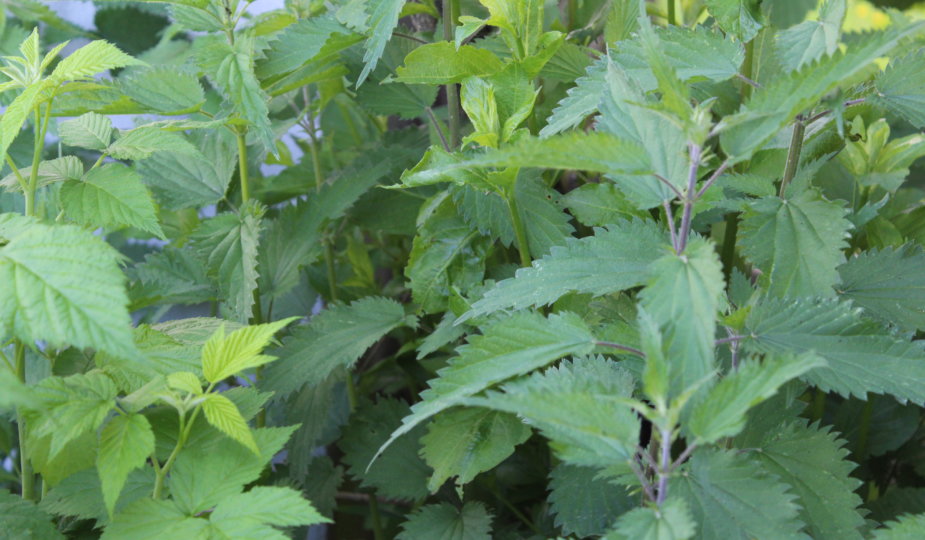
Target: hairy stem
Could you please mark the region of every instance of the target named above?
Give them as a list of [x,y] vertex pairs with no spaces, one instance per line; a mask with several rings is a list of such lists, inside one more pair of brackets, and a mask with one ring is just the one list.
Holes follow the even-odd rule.
[[303,126],[308,136],[309,151],[311,156],[312,161],[313,173],[315,177],[316,191],[320,191],[323,184],[323,175],[317,147],[314,112],[312,109],[312,100],[311,93],[307,87],[303,87],[303,96],[308,114],[306,122]]
[[521,218],[514,194],[512,192],[507,198],[508,206],[515,234],[516,245],[519,252],[521,265],[523,267],[530,267],[532,259],[530,253],[524,225]]
[[[459,94],[457,86],[454,82],[445,86],[449,116],[450,145],[452,149],[458,148],[460,141],[460,111]],[[458,6],[456,0],[444,0],[442,18],[444,33],[444,39],[451,42],[454,38],[454,31],[458,14]]]
[[[22,414],[18,410],[17,415],[17,425],[19,444],[20,463],[21,493],[23,499],[33,500],[35,496],[35,490],[34,485],[35,477],[32,468],[26,441],[26,436],[25,423]],[[25,382],[25,347],[23,343],[17,340],[15,344],[15,358],[16,376],[21,382]]]
[[701,156],[701,147],[693,143],[689,145],[690,157],[690,165],[688,179],[688,185],[684,200],[684,206],[681,224],[678,233],[676,253],[681,254],[685,249],[690,232],[693,208],[694,203],[697,197],[696,190],[697,175]]
[[661,444],[660,451],[660,460],[658,472],[658,483],[656,503],[660,508],[666,499],[668,491],[668,482],[671,466],[671,428],[662,428],[660,431]]
[[243,203],[247,203],[250,199],[250,194],[248,173],[247,166],[247,151],[245,138],[246,134],[238,131],[235,132],[237,142],[240,185]]
[[28,185],[24,193],[25,199],[25,215],[30,216],[35,216],[35,200],[37,188],[38,175],[38,171],[44,147],[44,139],[41,127],[41,116],[38,106],[34,111],[34,140],[33,157]]
[[675,26],[677,25],[676,6],[676,0],[667,0],[667,21],[669,25]]
[[802,116],[798,116],[794,123],[792,135],[787,157],[785,169],[778,196],[783,197],[790,181],[794,178],[799,164],[805,129],[805,125]]

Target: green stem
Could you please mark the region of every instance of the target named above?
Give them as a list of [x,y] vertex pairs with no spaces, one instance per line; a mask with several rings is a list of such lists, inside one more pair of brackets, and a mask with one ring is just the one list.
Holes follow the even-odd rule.
[[28,188],[28,183],[19,170],[19,169],[12,160],[8,153],[4,155],[7,163],[10,167],[16,177],[21,189],[25,193]]
[[812,421],[821,421],[825,411],[827,393],[818,388],[817,387],[814,391],[812,410]]
[[677,26],[676,11],[676,0],[667,0],[667,8],[668,12],[667,15],[667,21],[669,25]]
[[334,263],[334,254],[332,245],[330,240],[324,240],[324,256],[326,269],[326,273],[329,287],[329,303],[336,303],[338,299],[336,284],[336,275]]
[[[20,462],[21,492],[22,498],[28,500],[33,500],[35,496],[35,492],[34,483],[35,479],[26,442],[26,436],[25,423],[21,412],[17,410],[17,424],[19,443]],[[15,344],[15,355],[16,375],[21,382],[25,383],[25,347],[22,342],[17,340]]]
[[378,506],[378,502],[375,494],[370,494],[369,501],[369,506],[371,515],[371,519],[374,537],[375,540],[384,540],[385,536],[383,530],[382,521]]
[[236,131],[236,136],[238,152],[239,166],[239,174],[242,199],[242,203],[247,203],[250,199],[249,182],[247,164],[247,151],[246,146],[245,133],[243,133]]
[[723,266],[724,274],[728,284],[734,267],[735,257],[735,250],[737,237],[738,213],[731,213],[726,215],[725,220],[725,227],[723,243],[721,255],[721,261]]
[[868,393],[867,400],[864,405],[860,421],[857,446],[855,458],[861,463],[867,456],[872,415],[873,403],[875,395]]
[[24,194],[25,198],[25,215],[30,216],[35,216],[35,199],[37,187],[38,171],[44,147],[44,140],[41,127],[41,116],[38,106],[34,111],[34,140],[33,157],[28,185]]
[[305,130],[308,136],[309,151],[311,156],[312,161],[313,173],[315,177],[316,191],[320,191],[323,184],[322,170],[318,152],[315,128],[315,114],[312,107],[312,99],[310,90],[306,87],[303,87],[303,97],[308,116],[302,126]]
[[[748,80],[754,80],[754,39],[745,45],[745,57],[742,66],[742,75]],[[754,88],[749,84],[743,82],[742,89],[742,95],[743,101],[749,98]]]
[[[155,485],[152,494],[152,498],[156,500],[160,498],[162,491],[164,479],[174,463],[179,453],[187,441],[196,420],[201,409],[201,405],[197,405],[192,414],[188,422],[185,422],[185,415],[180,415],[180,423],[178,431],[178,440],[173,450],[164,465],[160,469],[156,469],[156,474]],[[208,394],[214,386],[214,383],[207,388],[205,393]]]
[[784,173],[779,192],[779,197],[784,197],[786,189],[790,181],[794,178],[799,164],[805,129],[802,116],[798,116],[794,123],[793,130]]
[[[453,149],[459,148],[460,140],[460,106],[458,89],[456,83],[452,83],[445,86],[449,116],[450,144]],[[448,41],[452,41],[454,38],[455,23],[458,17],[458,6],[456,0],[444,0],[443,7],[442,19],[444,31],[444,38]]]
[[529,247],[523,223],[520,216],[514,194],[513,193],[506,197],[515,234],[515,238],[520,257],[521,266],[528,267],[531,265],[532,259],[529,251]]

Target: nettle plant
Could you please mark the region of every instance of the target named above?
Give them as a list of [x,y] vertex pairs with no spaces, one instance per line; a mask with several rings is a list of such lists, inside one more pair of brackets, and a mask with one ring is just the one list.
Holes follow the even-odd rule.
[[0,529],[26,538],[274,538],[311,535],[416,539],[596,537],[639,539],[919,538],[925,535],[925,349],[917,339],[925,325],[925,195],[915,163],[925,144],[925,25],[906,13],[878,11],[879,31],[842,31],[854,3],[594,0],[389,0],[294,1],[258,15],[237,0],[178,0],[161,3],[97,3],[94,33],[72,26],[38,3],[6,3],[0,17],[0,152],[4,160],[0,199],[0,405],[7,414],[0,437]]

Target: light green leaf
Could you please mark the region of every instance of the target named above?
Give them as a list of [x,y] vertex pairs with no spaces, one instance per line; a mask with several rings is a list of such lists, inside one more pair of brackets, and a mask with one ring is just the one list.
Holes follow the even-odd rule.
[[31,501],[27,500],[4,489],[0,493],[0,530],[6,531],[10,538],[32,538],[46,540],[56,540],[65,538],[57,529],[50,515],[38,507]]
[[492,52],[469,45],[464,45],[457,50],[453,43],[446,41],[420,46],[408,54],[403,65],[396,70],[396,81],[408,84],[429,84],[433,85],[457,83],[468,77],[487,77],[503,69],[503,64]]
[[119,87],[125,95],[149,110],[163,114],[174,114],[197,110],[205,101],[204,91],[198,79],[192,70],[174,66],[160,65],[158,66],[134,69],[119,77]]
[[334,17],[322,15],[303,19],[287,27],[275,37],[271,48],[266,53],[266,58],[258,63],[257,72],[258,77],[263,78],[274,77],[296,69],[320,54],[334,34],[351,35],[351,31],[337,21]]
[[141,414],[115,415],[103,429],[100,436],[100,445],[97,463],[105,506],[111,517],[120,494],[131,471],[144,466],[147,459],[154,450],[154,435],[148,420]]
[[482,409],[463,408],[444,412],[436,417],[429,426],[427,434],[420,440],[423,445],[421,453],[429,466],[435,470],[428,484],[429,491],[436,492],[450,477],[457,477],[456,485],[465,485],[474,479],[479,473],[492,469],[512,454],[516,446],[527,440],[531,433],[530,428],[513,415]]
[[202,383],[197,375],[191,372],[176,372],[168,375],[167,378],[167,383],[170,388],[183,391],[194,395],[198,395],[202,393]]
[[791,486],[794,493],[798,495],[801,508],[800,516],[807,526],[807,532],[813,538],[836,538],[850,540],[862,538],[859,530],[866,522],[858,511],[862,501],[856,492],[862,482],[850,475],[856,465],[846,460],[848,453],[843,447],[844,443],[830,427],[808,426],[804,419],[779,426],[773,430],[750,435],[744,444],[750,449],[749,454],[767,470]]
[[203,222],[190,237],[195,250],[205,259],[209,274],[217,278],[222,295],[234,319],[244,323],[251,315],[251,309],[254,301],[253,292],[257,285],[257,253],[261,224],[261,211],[255,207],[249,206],[241,209],[241,214],[225,213]]
[[827,0],[821,7],[818,20],[812,21],[806,21],[782,31],[776,35],[776,46],[778,60],[787,71],[793,71],[820,58],[824,54],[831,55],[836,51],[846,10],[846,0]]
[[[96,520],[99,527],[109,522],[109,517],[104,503],[98,470],[90,467],[69,475],[47,492],[40,503],[42,508],[48,512],[62,516],[73,516],[83,519]],[[116,506],[116,514],[135,501],[144,498],[150,498],[155,479],[153,468],[143,468],[132,471],[129,475]]]
[[220,394],[211,393],[204,396],[202,404],[202,409],[208,422],[220,431],[243,445],[259,456],[260,451],[246,422],[235,404],[225,396]]
[[551,513],[555,514],[555,523],[565,535],[574,535],[581,538],[602,535],[611,528],[618,517],[636,506],[636,499],[625,487],[598,476],[599,469],[559,463],[550,471],[549,492],[548,499]]
[[572,236],[574,229],[569,223],[570,217],[561,209],[561,196],[559,192],[547,186],[541,177],[523,170],[517,179],[514,190],[514,197],[521,220],[524,226],[531,257],[538,257],[549,252],[551,248],[564,245]]
[[413,414],[405,418],[401,427],[395,430],[377,454],[381,452],[398,438],[428,418],[496,384],[542,367],[564,356],[588,354],[593,347],[594,340],[584,322],[576,315],[568,313],[552,315],[547,319],[536,313],[525,312],[487,326],[482,335],[472,337],[467,345],[458,348],[458,355],[430,382],[430,388],[421,393],[422,401],[412,407]]
[[263,349],[270,344],[275,334],[299,317],[291,317],[270,323],[247,326],[236,330],[226,336],[222,326],[203,346],[202,355],[203,374],[208,382],[215,383],[249,368],[266,364],[276,358],[259,354]]
[[925,514],[905,514],[898,519],[887,523],[885,528],[875,530],[873,536],[874,540],[915,540],[921,537],[925,532]]
[[734,35],[743,43],[750,41],[762,27],[762,23],[758,20],[760,16],[757,0],[706,0],[706,6],[709,12],[715,19],[724,32]]
[[[6,237],[10,242],[0,248],[0,282],[7,284],[0,289],[0,335],[15,336],[27,343],[42,339],[55,346],[71,345],[82,348],[90,347],[116,355],[133,356],[136,352],[130,330],[130,320],[126,307],[128,301],[123,287],[124,276],[118,265],[120,258],[117,252],[99,238],[77,227],[62,225],[50,226],[7,215],[0,219],[0,237]],[[12,237],[6,235],[4,229],[10,221],[28,223],[28,229]]]
[[108,227],[118,227],[131,226],[153,234],[163,239],[165,235],[159,223],[152,198],[143,184],[137,172],[119,163],[110,163],[88,172],[81,181],[67,180],[61,188],[60,199],[65,215],[79,224]]
[[348,367],[358,360],[366,350],[391,330],[403,324],[414,325],[413,319],[408,320],[401,305],[392,300],[379,297],[366,297],[347,305],[333,306],[313,317],[308,325],[296,328],[291,337],[284,340],[283,346],[277,354],[282,358],[266,370],[262,387],[272,390],[279,396],[285,396],[307,384],[311,386],[321,383],[337,367]]
[[280,533],[271,526],[282,527],[320,524],[331,521],[318,513],[311,503],[302,497],[298,491],[286,487],[258,486],[247,492],[236,495],[223,500],[216,506],[210,517],[211,526],[229,538],[272,538]]
[[346,427],[338,445],[344,453],[343,462],[347,465],[349,474],[360,482],[362,486],[375,489],[379,495],[400,500],[421,501],[428,495],[427,483],[432,471],[421,457],[421,437],[425,434],[424,426],[418,426],[409,435],[387,449],[376,462],[371,463],[376,450],[387,440],[390,433],[401,424],[402,418],[409,413],[409,407],[404,401],[393,399],[380,399],[375,403],[364,400]]
[[615,526],[614,532],[606,536],[605,540],[686,540],[694,537],[696,533],[696,524],[686,501],[680,498],[670,497],[658,508],[647,506],[634,509],[621,516]]
[[[80,180],[84,174],[84,164],[75,156],[65,156],[40,162],[37,177],[37,189],[54,183],[70,180]],[[8,191],[22,192],[21,186],[15,174],[12,173],[0,180],[0,185]],[[20,173],[24,178],[28,178],[32,167],[20,168]]]
[[149,158],[135,163],[135,168],[142,176],[145,182],[166,208],[173,210],[213,204],[223,198],[235,169],[237,158],[234,139],[225,129],[207,133],[199,144],[202,152],[195,154],[157,152]]
[[162,251],[148,254],[143,261],[133,268],[134,280],[130,293],[134,306],[152,303],[163,304],[177,303],[182,304],[196,304],[213,300],[217,297],[216,287],[208,277],[204,263],[195,257],[189,249],[178,249],[167,246]]
[[107,70],[135,65],[144,65],[144,63],[129,56],[110,43],[103,40],[95,40],[76,50],[57,65],[49,77],[49,82],[54,85],[59,85],[65,82],[86,79]]
[[767,284],[769,294],[782,297],[787,296],[795,297],[816,295],[827,296],[834,295],[832,287],[838,280],[837,268],[844,260],[843,249],[847,247],[848,232],[853,225],[844,217],[846,212],[840,204],[823,199],[814,191],[806,191],[790,198],[767,197],[750,203],[743,215],[737,240],[743,255],[763,272],[762,280]]
[[412,514],[402,525],[402,532],[397,536],[397,540],[416,540],[420,539],[447,540],[490,540],[492,530],[491,526],[492,516],[481,502],[467,502],[462,509],[458,509],[448,503],[433,504],[422,507]]
[[215,36],[200,49],[199,63],[215,86],[221,91],[223,96],[229,101],[239,115],[250,123],[260,141],[265,149],[273,150],[275,136],[268,115],[268,97],[262,89],[254,73],[254,39],[241,35],[235,40],[234,45],[229,45],[223,36]]
[[585,75],[575,80],[575,86],[568,89],[566,97],[561,100],[547,119],[547,124],[539,133],[540,137],[546,137],[561,132],[578,125],[584,118],[597,111],[605,85],[604,77],[607,70],[608,63],[606,58],[597,61],[587,67]]
[[798,518],[799,507],[794,496],[788,492],[788,486],[766,472],[757,464],[737,452],[703,449],[696,452],[680,474],[671,479],[670,486],[672,496],[680,497],[687,503],[695,522],[699,524],[699,538],[706,540],[778,540],[807,538],[801,531],[802,524]]
[[690,241],[682,254],[669,253],[653,263],[646,288],[640,293],[641,305],[646,311],[663,329],[668,363],[671,395],[677,396],[714,371],[714,342],[717,314],[724,289],[722,265],[712,243],[699,238],[695,238]]
[[182,538],[190,540],[206,540],[209,536],[209,521],[185,514],[172,500],[156,500],[149,498],[141,498],[114,516],[111,524],[107,526],[100,540],[122,540],[126,539],[141,540],[152,540],[165,537]]
[[366,5],[372,7],[368,21],[371,31],[365,45],[365,51],[363,59],[364,66],[356,85],[359,87],[376,67],[378,62],[382,55],[386,45],[392,36],[393,31],[397,25],[405,0],[382,0]]
[[517,414],[542,431],[559,458],[569,464],[604,468],[631,460],[638,442],[640,425],[639,418],[626,402],[633,392],[634,382],[632,376],[614,361],[599,356],[562,362],[559,366],[504,385],[503,392],[491,391],[486,396],[465,399],[464,403]]
[[199,155],[198,150],[180,135],[154,127],[143,126],[124,133],[106,149],[106,153],[117,159],[132,160],[140,160],[149,158],[156,152],[161,152],[185,155],[194,157]]
[[[230,442],[207,426],[202,426],[202,437],[192,438],[179,454],[169,477],[169,489],[172,498],[186,515],[195,515],[214,507],[222,501],[240,493],[244,486],[257,480],[268,463],[283,447],[297,426],[274,428],[258,428],[250,431],[260,451],[259,455],[242,445]],[[167,440],[171,446],[176,442]]]
[[62,122],[59,126],[59,133],[62,143],[67,145],[96,150],[103,150],[108,147],[112,136],[112,122],[108,117],[90,112],[77,118]]
[[836,286],[836,292],[864,309],[866,313],[884,322],[895,325],[903,330],[914,330],[925,327],[925,276],[920,270],[925,267],[925,251],[920,247],[910,243],[897,249],[887,248],[881,251],[874,250],[865,251],[838,267],[841,283]]
[[874,83],[876,90],[869,98],[872,103],[904,118],[918,128],[925,128],[925,50],[919,49],[902,57],[894,59],[887,68],[877,76]]
[[746,322],[747,339],[742,341],[745,350],[764,353],[801,353],[811,351],[827,360],[828,366],[815,369],[804,375],[803,379],[826,391],[834,391],[844,396],[852,395],[865,400],[867,393],[890,394],[901,400],[925,403],[925,350],[920,342],[905,341],[891,335],[879,325],[864,321],[848,303],[826,300],[805,299],[797,301],[768,299],[753,307]]
[[86,374],[77,374],[65,378],[57,377],[49,377],[39,382],[34,388],[34,394],[39,398],[41,406],[28,414],[31,423],[32,437],[37,438],[51,437],[45,462],[49,462],[55,459],[68,443],[99,428],[113,408],[118,391],[112,379],[97,370]]
[[553,247],[548,255],[535,261],[531,267],[518,269],[515,277],[500,282],[472,306],[471,310],[461,317],[460,321],[506,309],[519,309],[550,304],[569,292],[590,293],[596,296],[608,294],[642,285],[648,277],[650,265],[661,256],[656,246],[667,243],[663,233],[650,222],[633,221],[619,223],[605,229],[597,229],[594,235],[580,239],[568,239],[565,246]]
[[708,392],[702,401],[695,405],[686,426],[700,443],[712,443],[722,438],[737,435],[745,426],[747,413],[749,409],[773,396],[782,385],[812,369],[824,366],[826,362],[821,358],[810,353],[799,356],[768,356],[762,362],[757,359],[748,360],[739,365],[738,369],[725,377]]
[[19,133],[25,121],[40,102],[41,93],[47,88],[47,81],[40,81],[30,85],[9,104],[0,119],[0,157],[6,156],[10,146]]
[[613,183],[603,182],[586,184],[568,192],[562,199],[563,204],[576,219],[582,224],[589,227],[601,227],[636,218],[646,218],[643,213],[639,211]]

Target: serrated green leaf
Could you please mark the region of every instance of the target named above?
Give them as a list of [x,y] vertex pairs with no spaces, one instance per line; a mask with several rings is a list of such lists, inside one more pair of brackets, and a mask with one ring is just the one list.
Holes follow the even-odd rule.
[[524,226],[531,257],[536,257],[547,254],[551,248],[564,245],[574,232],[569,217],[561,208],[561,195],[555,190],[548,187],[540,177],[529,174],[521,173],[518,177],[514,190],[514,198],[521,220]]
[[124,165],[117,163],[111,163],[87,172],[81,181],[69,180],[65,182],[60,191],[60,199],[65,215],[79,224],[108,227],[118,227],[131,226],[153,234],[163,239],[165,235],[159,223],[152,198],[143,184],[138,173]]
[[47,81],[40,81],[30,85],[9,104],[0,119],[0,156],[7,156],[8,150],[14,139],[18,136],[23,125],[40,101],[40,97],[47,85]]
[[431,470],[420,457],[421,447],[419,440],[424,433],[423,426],[416,427],[410,434],[383,452],[379,460],[371,464],[373,456],[392,430],[399,426],[402,418],[409,413],[409,407],[403,401],[392,399],[381,399],[376,403],[364,402],[352,418],[339,442],[339,447],[344,453],[343,461],[348,467],[348,472],[365,487],[375,488],[380,495],[401,500],[423,500],[428,494],[427,483]]
[[89,78],[101,72],[112,69],[135,65],[144,65],[141,61],[137,60],[126,54],[110,43],[103,40],[95,40],[76,50],[57,65],[49,77],[50,83],[56,85],[66,82]]
[[918,128],[925,127],[925,50],[920,49],[902,57],[894,59],[886,69],[877,76],[874,82],[876,90],[869,98],[872,103],[904,118]]
[[125,95],[149,110],[163,114],[175,114],[198,109],[205,100],[204,90],[195,74],[190,70],[172,66],[156,66],[133,70],[119,77],[119,87]]
[[919,342],[907,342],[891,335],[881,327],[862,320],[857,309],[852,309],[849,304],[826,299],[780,300],[768,299],[753,307],[745,324],[749,339],[742,341],[745,351],[799,354],[810,350],[827,360],[828,366],[815,369],[804,375],[803,379],[826,391],[834,391],[845,396],[852,395],[864,399],[867,393],[891,394],[900,400],[909,400],[920,404],[925,402],[925,351]]
[[845,17],[846,5],[845,0],[827,0],[821,7],[818,20],[812,21],[805,21],[795,26],[790,27],[776,35],[776,47],[779,61],[784,68],[789,71],[795,70],[818,59],[824,54],[831,55],[837,50],[842,23]]
[[447,503],[433,504],[422,507],[415,512],[402,524],[402,531],[396,538],[400,540],[416,540],[424,538],[438,540],[489,540],[492,530],[491,526],[492,516],[481,502],[468,502],[460,510]]
[[146,460],[154,450],[154,435],[147,419],[141,414],[116,415],[104,427],[100,436],[100,446],[97,461],[97,467],[100,478],[103,497],[107,511],[111,517],[117,501],[130,472],[145,465]]
[[555,524],[562,529],[563,534],[582,537],[602,535],[611,528],[618,517],[633,508],[637,502],[625,487],[598,476],[599,469],[559,463],[550,471],[549,494],[550,511],[555,515]]
[[525,312],[497,322],[485,328],[483,335],[471,337],[468,344],[458,348],[458,356],[451,360],[449,364],[438,372],[438,377],[432,380],[428,389],[421,393],[422,401],[412,407],[413,414],[408,415],[380,449],[377,455],[397,439],[428,418],[498,383],[542,367],[564,356],[587,354],[593,347],[594,340],[584,322],[573,314],[568,313],[551,315],[548,319],[532,312]]
[[625,195],[612,183],[603,182],[601,183],[590,183],[568,192],[562,199],[563,204],[576,219],[580,223],[589,227],[601,227],[632,219],[646,217],[633,204],[628,201]]
[[220,431],[260,456],[260,451],[246,422],[235,404],[224,395],[211,393],[205,395],[202,404],[202,409],[208,422]]
[[[84,174],[84,164],[75,156],[64,156],[59,158],[40,162],[36,182],[37,188],[41,188],[51,184],[71,180],[80,180]],[[15,174],[12,173],[0,180],[0,185],[7,191],[22,192],[21,186]],[[20,174],[25,178],[29,177],[32,168],[20,168]]]
[[812,190],[789,198],[768,197],[752,202],[743,214],[738,241],[742,253],[765,274],[763,278],[771,295],[796,297],[817,295],[826,296],[835,295],[832,287],[838,279],[837,267],[844,261],[843,249],[847,247],[846,237],[852,225],[845,217],[845,211],[840,204],[823,199]]
[[136,170],[141,174],[143,179],[166,208],[174,210],[212,204],[223,198],[235,169],[237,153],[234,140],[224,129],[206,134],[199,145],[202,152],[194,154],[180,154],[168,152],[157,152],[149,158],[135,163]]
[[[745,160],[764,145],[799,114],[815,104],[831,91],[843,85],[850,85],[859,73],[880,57],[892,50],[902,39],[922,31],[923,25],[918,22],[907,25],[865,35],[852,44],[844,53],[838,52],[831,56],[827,56],[787,76],[774,78],[772,82],[753,92],[751,97],[735,115],[727,116],[724,121],[728,127],[721,133],[721,145],[733,161]],[[725,2],[737,4],[740,0],[721,0]]]
[[682,254],[668,253],[653,263],[647,285],[640,294],[641,305],[663,330],[667,355],[671,394],[677,396],[714,371],[714,340],[717,314],[724,288],[722,265],[712,243],[702,239],[696,238],[691,240]]
[[67,145],[96,150],[103,150],[108,147],[112,136],[112,122],[108,117],[91,112],[74,119],[63,122],[59,125],[59,135],[63,143]]
[[860,529],[865,523],[858,510],[861,500],[855,492],[862,482],[849,475],[856,466],[845,459],[849,453],[843,448],[844,442],[828,427],[808,426],[805,420],[798,420],[780,426],[772,431],[758,434],[762,442],[748,441],[748,446],[758,451],[748,453],[766,469],[791,486],[802,507],[800,516],[807,526],[807,532],[814,538],[861,539]]
[[866,313],[884,322],[895,325],[903,330],[914,330],[925,327],[925,278],[919,270],[925,267],[925,252],[918,246],[907,244],[897,249],[887,248],[881,251],[875,250],[865,251],[838,267],[841,282],[836,288],[836,292],[864,309]]
[[320,383],[337,367],[350,367],[371,346],[391,330],[403,324],[409,324],[401,305],[392,300],[379,297],[368,297],[356,301],[349,305],[334,306],[314,316],[308,325],[296,328],[291,337],[286,339],[278,353],[281,359],[270,366],[266,371],[262,387],[273,390],[279,396],[288,395],[304,385],[312,386]]
[[607,59],[601,59],[587,67],[584,75],[575,80],[575,86],[569,89],[565,98],[560,101],[547,119],[547,123],[539,133],[542,138],[564,131],[577,125],[585,118],[597,110],[605,87],[604,77],[607,69]]
[[257,480],[271,458],[281,450],[296,427],[258,428],[251,431],[253,438],[260,450],[259,456],[243,445],[230,442],[204,424],[200,424],[204,433],[195,442],[192,438],[179,454],[169,477],[169,487],[171,496],[177,505],[187,515],[194,515],[214,507],[222,501],[241,492],[244,486]]
[[[75,516],[82,519],[96,520],[98,525],[106,524],[109,520],[101,489],[99,474],[95,468],[88,468],[70,475],[48,491],[42,499],[41,507],[48,512],[64,516]],[[134,469],[129,475],[116,506],[117,513],[130,504],[139,499],[150,498],[156,476],[152,468]]]
[[234,319],[244,322],[251,316],[251,308],[254,302],[253,291],[257,286],[257,253],[261,224],[260,215],[250,208],[243,208],[240,214],[225,213],[203,222],[190,237],[194,248],[205,260],[209,273],[217,278],[222,295],[230,310]]
[[231,104],[237,113],[253,127],[259,140],[265,149],[273,150],[275,136],[268,116],[269,112],[267,104],[270,100],[262,89],[254,73],[254,39],[239,35],[232,46],[227,43],[223,37],[216,37],[202,46],[198,59],[199,63],[211,81]]
[[448,478],[455,477],[457,485],[464,485],[473,480],[475,476],[496,466],[513,453],[515,447],[525,441],[532,432],[520,419],[512,415],[488,410],[464,408],[449,411],[437,416],[429,426],[427,434],[422,439],[422,456],[434,472],[428,483],[428,490],[436,492]]
[[553,247],[548,255],[535,261],[531,267],[519,269],[515,278],[504,280],[488,291],[460,320],[464,320],[505,309],[519,309],[550,304],[569,292],[590,293],[594,295],[603,295],[645,284],[652,263],[660,257],[657,246],[665,243],[664,234],[650,222],[633,221],[619,223],[605,229],[598,229],[593,236],[580,239],[568,239],[565,246]]
[[699,442],[712,443],[724,437],[734,436],[745,427],[746,415],[749,409],[774,395],[782,385],[812,369],[824,366],[826,361],[812,354],[805,354],[801,356],[770,356],[761,361],[756,359],[743,362],[736,370],[725,377],[705,395],[704,400],[695,405],[686,426]]
[[[57,225],[53,227],[6,214],[10,218],[28,225],[28,229],[10,238],[8,243],[0,248],[0,282],[8,284],[0,290],[0,334],[17,337],[26,342],[45,340],[52,345],[71,345],[82,348],[90,347],[119,356],[131,356],[137,353],[130,333],[130,320],[126,307],[128,303],[123,286],[124,276],[118,266],[120,257],[116,251],[92,234],[73,226]],[[4,236],[4,220],[0,218],[0,236]]]
[[191,372],[176,372],[168,375],[167,378],[167,383],[170,388],[183,391],[194,395],[198,395],[202,393],[202,383],[197,375]]
[[102,540],[143,539],[152,539],[166,535],[178,538],[199,539],[208,538],[209,521],[190,516],[182,511],[173,501],[144,498],[135,502],[114,516],[111,524],[107,526],[101,538]]
[[613,532],[606,536],[605,540],[686,540],[695,536],[697,525],[692,516],[687,502],[679,498],[671,497],[664,501],[660,507],[654,508],[650,506],[633,509],[622,516],[617,521]]
[[445,41],[424,45],[417,48],[407,55],[403,66],[397,68],[395,81],[408,84],[426,84],[435,85],[457,83],[468,77],[487,77],[503,69],[503,64],[492,52],[469,45],[464,45],[457,50],[453,43]]
[[802,524],[798,518],[799,507],[796,503],[795,496],[788,492],[788,486],[766,472],[757,464],[750,461],[747,457],[732,451],[711,450],[703,449],[694,453],[690,462],[682,470],[681,474],[671,479],[670,488],[672,496],[679,497],[687,502],[694,520],[699,526],[699,537],[708,540],[728,540],[806,538],[801,532]]
[[132,269],[136,280],[129,292],[134,305],[151,303],[166,304],[173,303],[186,304],[197,304],[215,299],[217,295],[217,288],[208,277],[204,263],[195,257],[189,249],[178,249],[167,246],[161,251],[147,255],[144,260]]
[[925,533],[925,514],[910,515],[906,515],[900,516],[898,520],[886,523],[886,528],[875,530],[873,536],[874,540],[915,540]]
[[266,58],[259,62],[256,71],[257,76],[263,79],[277,76],[294,70],[319,55],[334,34],[351,35],[351,31],[337,21],[334,17],[322,15],[303,19],[287,27],[275,38],[266,54]]
[[365,44],[365,52],[363,57],[364,67],[356,82],[358,87],[365,81],[367,77],[375,68],[384,51],[386,45],[391,38],[393,31],[397,25],[405,0],[382,0],[371,4],[372,9],[369,14],[368,24],[371,30],[370,35]]
[[258,486],[246,492],[224,499],[216,506],[209,519],[212,527],[229,538],[272,538],[280,533],[272,527],[281,527],[318,524],[331,521],[319,514],[309,501],[303,498],[299,492],[286,487]]
[[727,33],[734,35],[743,43],[751,40],[761,28],[762,24],[758,19],[760,18],[758,4],[756,0],[706,0],[706,6],[709,12],[716,20],[718,25]]
[[504,385],[503,392],[490,391],[484,398],[476,397],[466,399],[465,403],[513,413],[524,418],[550,439],[550,445],[564,462],[581,466],[608,467],[632,459],[638,441],[640,424],[636,413],[623,401],[632,395],[634,384],[632,376],[615,362],[601,357],[592,357],[563,362],[559,366]]
[[142,126],[123,133],[106,149],[106,153],[117,159],[132,160],[141,160],[149,158],[156,152],[161,152],[196,157],[200,154],[196,148],[180,135],[163,130],[157,127]]
[[275,357],[260,354],[263,349],[270,344],[275,334],[299,317],[291,317],[270,323],[247,326],[236,330],[226,336],[223,326],[203,346],[202,357],[203,374],[206,380],[212,383],[216,383],[242,371],[246,369],[263,365],[275,359]]
[[52,521],[52,517],[32,502],[10,492],[4,489],[0,493],[0,526],[5,533],[10,535],[9,538],[40,538],[44,540],[56,540],[65,538],[57,529]]

